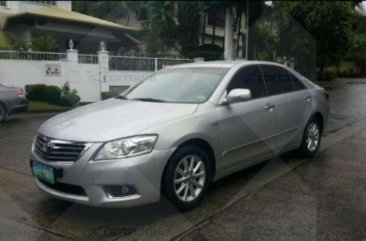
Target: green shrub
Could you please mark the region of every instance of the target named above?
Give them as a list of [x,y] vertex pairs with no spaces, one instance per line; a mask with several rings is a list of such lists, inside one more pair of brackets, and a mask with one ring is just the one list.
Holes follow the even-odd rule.
[[76,94],[78,93],[76,89],[72,89],[70,93],[70,94],[74,95],[78,95]]
[[44,90],[46,87],[46,85],[44,84],[34,84],[32,85],[27,85],[25,86],[26,94],[27,99],[30,100],[44,101],[45,99],[44,94]]
[[108,99],[114,97],[118,95],[118,94],[111,92],[102,92],[102,100]]
[[59,104],[61,96],[61,88],[57,87],[59,86],[54,86],[50,85],[50,86],[45,87],[44,91],[44,95],[45,101],[51,104]]
[[73,107],[79,104],[80,101],[80,97],[78,95],[70,94],[66,94],[62,96],[60,100],[60,105],[65,106]]

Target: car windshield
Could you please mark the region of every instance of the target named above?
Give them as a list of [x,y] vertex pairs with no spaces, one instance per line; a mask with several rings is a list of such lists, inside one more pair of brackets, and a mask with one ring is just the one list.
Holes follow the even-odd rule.
[[185,67],[183,68],[173,68],[160,71],[150,76],[135,86],[129,89],[116,98],[135,100],[157,102],[191,103],[204,103],[211,95],[228,70],[228,68],[198,67]]

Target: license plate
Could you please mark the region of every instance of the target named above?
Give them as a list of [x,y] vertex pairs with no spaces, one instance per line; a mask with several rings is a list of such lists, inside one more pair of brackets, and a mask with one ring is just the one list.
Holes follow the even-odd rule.
[[32,170],[33,176],[34,176],[46,182],[53,184],[55,184],[55,179],[54,172],[53,168],[37,162],[33,162],[32,166]]

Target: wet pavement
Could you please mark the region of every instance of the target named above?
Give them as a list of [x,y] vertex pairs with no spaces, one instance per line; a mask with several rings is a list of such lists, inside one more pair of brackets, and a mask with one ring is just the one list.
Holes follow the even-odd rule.
[[273,159],[220,180],[211,187],[207,196],[199,207],[186,213],[180,213],[165,200],[158,203],[136,208],[124,209],[109,209],[88,207],[59,200],[52,198],[38,190],[32,182],[28,161],[31,143],[36,130],[43,121],[52,116],[51,114],[23,115],[14,116],[0,126],[0,240],[188,240],[351,240],[366,240],[366,89],[366,83],[355,82],[329,88],[331,96],[331,113],[328,127],[322,141],[320,152],[313,160],[298,159],[287,157]]

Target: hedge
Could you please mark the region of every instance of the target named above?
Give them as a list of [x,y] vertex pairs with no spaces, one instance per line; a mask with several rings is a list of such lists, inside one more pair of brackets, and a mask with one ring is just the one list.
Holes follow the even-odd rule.
[[26,96],[28,100],[32,100],[43,101],[45,100],[44,95],[44,89],[48,86],[44,84],[35,84],[33,85],[26,85],[25,88],[27,94]]
[[58,88],[60,87],[49,85],[51,86],[46,86],[44,90],[44,95],[45,101],[51,104],[60,104],[61,92],[61,88]]
[[71,107],[78,105],[80,101],[80,96],[76,95],[76,91],[71,91],[71,93],[64,93],[62,96],[62,89],[57,86],[50,85],[48,86],[44,84],[35,84],[33,85],[26,85],[25,87],[27,95],[26,95],[28,100],[41,101],[45,101],[50,104],[66,106]]
[[70,94],[66,94],[62,96],[60,100],[60,105],[65,106],[73,107],[79,104],[80,101],[80,97],[78,95]]

